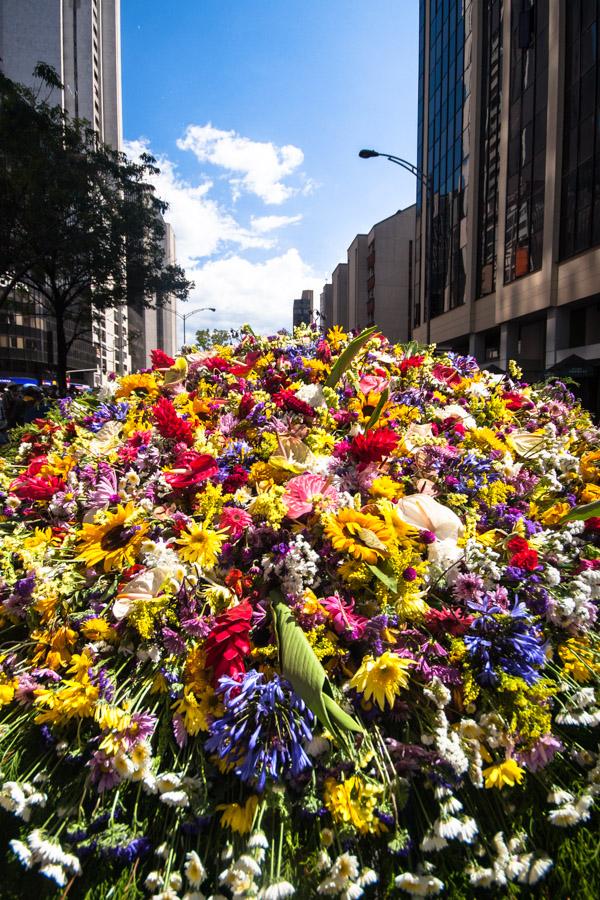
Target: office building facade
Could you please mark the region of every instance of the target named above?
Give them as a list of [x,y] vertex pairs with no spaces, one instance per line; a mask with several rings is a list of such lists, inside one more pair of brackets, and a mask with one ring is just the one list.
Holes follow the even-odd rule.
[[531,381],[550,375],[571,376],[580,383],[581,398],[591,409],[600,409],[600,148],[600,9],[594,0],[421,0],[418,164],[430,177],[431,227],[427,229],[427,190],[418,189],[413,336],[476,355],[480,362],[505,368],[514,357]]
[[[55,69],[63,86],[62,90],[52,90],[47,102],[60,105],[70,116],[85,119],[91,123],[102,141],[119,150],[122,144],[120,35],[120,0],[3,0],[0,4],[0,68],[8,78],[35,88],[34,70],[39,61],[48,64]],[[4,311],[0,320],[0,372],[7,378],[34,377],[40,380],[53,378],[56,350],[51,318],[44,318],[34,296],[17,291],[11,299],[10,312]],[[130,367],[127,306],[107,310],[93,326],[90,341],[77,341],[70,352],[68,364],[72,381],[96,385],[107,372],[125,373]]]
[[348,303],[348,262],[343,262],[338,264],[332,273],[332,324],[340,326],[346,330],[349,328]]
[[293,328],[303,324],[312,324],[313,312],[314,294],[313,290],[303,290],[300,298],[296,298],[293,302]]
[[333,317],[333,285],[326,282],[320,295],[319,318],[319,323],[320,330],[326,333],[334,324]]

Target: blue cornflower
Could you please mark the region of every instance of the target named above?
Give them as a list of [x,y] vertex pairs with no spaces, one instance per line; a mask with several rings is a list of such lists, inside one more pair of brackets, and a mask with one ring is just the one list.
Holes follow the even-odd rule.
[[470,625],[470,633],[464,636],[465,645],[474,665],[477,680],[483,685],[495,685],[500,681],[495,669],[500,669],[510,675],[522,678],[528,684],[532,684],[540,678],[540,670],[546,663],[545,647],[540,631],[531,621],[527,606],[516,598],[512,610],[506,611],[484,599],[481,604],[470,602],[469,607],[481,613]]
[[312,765],[303,748],[303,743],[312,739],[313,715],[288,682],[276,674],[267,682],[263,673],[251,669],[240,682],[225,676],[221,677],[219,690],[225,710],[224,716],[214,721],[210,728],[211,734],[205,744],[206,749],[233,765],[235,773],[246,783],[255,783],[258,791],[264,790],[267,776],[278,782],[288,773],[294,778]]

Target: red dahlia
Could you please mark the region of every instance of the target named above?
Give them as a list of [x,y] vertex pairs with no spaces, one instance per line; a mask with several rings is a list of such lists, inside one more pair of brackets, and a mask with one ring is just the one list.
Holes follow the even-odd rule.
[[173,358],[160,349],[151,350],[151,358],[153,370],[165,368],[168,368],[174,365],[175,361]]
[[349,448],[349,452],[362,466],[372,462],[377,462],[390,455],[397,445],[399,438],[390,428],[383,428],[376,431],[369,431],[363,435],[358,435],[353,438]]
[[193,431],[189,423],[178,415],[171,400],[163,397],[152,408],[157,429],[162,436],[168,439],[187,444],[189,446],[193,445],[194,437]]

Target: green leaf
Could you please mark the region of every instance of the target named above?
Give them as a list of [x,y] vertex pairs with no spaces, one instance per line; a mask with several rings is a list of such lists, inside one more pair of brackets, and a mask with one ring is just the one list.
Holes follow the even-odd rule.
[[398,582],[396,577],[389,575],[373,564],[367,564],[368,569],[383,583],[385,587],[393,593],[397,593],[398,587]]
[[325,383],[325,387],[334,387],[351,364],[353,360],[363,346],[378,330],[376,326],[372,326],[364,331],[352,340],[338,358],[332,369],[330,374]]
[[387,388],[382,392],[379,402],[368,421],[365,428],[365,432],[368,432],[376,424],[387,401],[389,396],[389,392]]
[[282,674],[287,678],[296,692],[320,721],[322,725],[338,738],[343,739],[345,731],[363,732],[362,726],[351,716],[341,708],[334,698],[333,691],[325,670],[316,656],[303,630],[296,622],[289,608],[278,591],[272,591],[270,595],[273,611]]
[[574,521],[584,520],[600,514],[600,501],[595,501],[593,502],[575,507],[559,521],[562,523],[566,523]]

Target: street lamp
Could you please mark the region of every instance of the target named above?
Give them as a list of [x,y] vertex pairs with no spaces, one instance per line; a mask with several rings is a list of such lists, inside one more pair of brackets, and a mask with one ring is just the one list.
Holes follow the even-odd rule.
[[424,295],[425,302],[426,342],[430,345],[431,331],[431,311],[432,277],[431,260],[432,256],[429,245],[433,237],[432,229],[433,201],[432,182],[431,178],[414,164],[392,154],[383,153],[372,149],[361,149],[358,154],[360,158],[367,159],[378,157],[383,157],[389,161],[399,165],[416,177],[426,191],[426,224],[424,248],[425,258],[425,277],[426,281]]
[[183,344],[186,345],[186,323],[187,319],[199,312],[204,311],[210,311],[215,312],[217,308],[211,307],[203,307],[192,310],[186,314],[182,314],[174,310],[176,316],[182,319],[183,323]]

